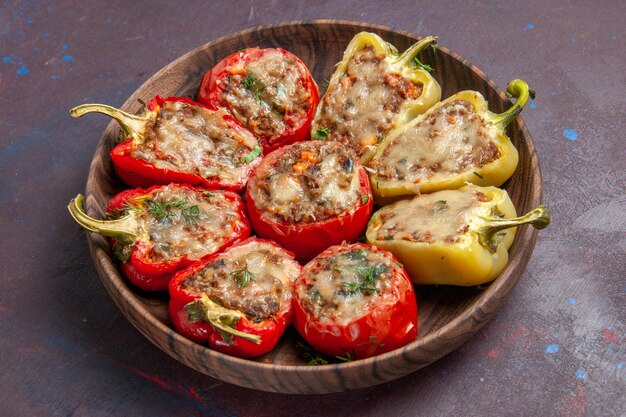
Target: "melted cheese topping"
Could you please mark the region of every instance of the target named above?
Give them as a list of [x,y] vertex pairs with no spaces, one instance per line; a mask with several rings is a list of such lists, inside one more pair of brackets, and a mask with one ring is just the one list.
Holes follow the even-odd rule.
[[376,240],[405,240],[414,242],[437,243],[454,243],[469,230],[470,219],[474,216],[477,206],[491,199],[481,192],[461,192],[457,190],[445,190],[430,194],[422,195],[411,200],[404,200],[385,207],[375,214],[381,223],[376,236]]
[[421,95],[423,85],[416,85],[399,74],[392,73],[385,53],[377,53],[372,46],[368,45],[354,54],[348,62],[346,71],[335,84],[330,86],[320,104],[319,112],[315,121],[313,131],[323,127],[330,130],[328,139],[338,141],[347,144],[360,155],[377,144],[389,131],[394,125],[394,120],[404,103],[415,99]]
[[215,302],[227,308],[241,311],[251,320],[258,322],[268,319],[278,312],[286,305],[291,302],[292,294],[291,286],[300,273],[300,266],[283,250],[269,243],[255,241],[248,244],[232,248],[222,254],[213,262],[207,265],[199,272],[183,281],[180,286],[195,293],[204,293]]
[[222,192],[210,192],[196,191],[173,185],[169,185],[155,190],[150,195],[129,202],[134,210],[140,210],[140,221],[144,221],[150,234],[149,255],[153,261],[166,261],[182,257],[186,257],[195,260],[219,250],[227,240],[244,227],[241,216],[236,207]]
[[244,182],[249,170],[249,163],[242,162],[242,158],[251,152],[258,143],[256,138],[250,133],[243,130],[236,131],[223,119],[228,113],[222,109],[215,111],[186,103],[166,101],[156,117],[146,128],[145,140],[132,150],[132,156],[146,161],[158,167],[198,175],[206,179],[215,179],[226,185],[236,185]]
[[323,220],[333,216],[348,214],[357,209],[360,198],[360,189],[359,172],[354,167],[354,154],[344,146],[336,142],[307,141],[298,143],[285,148],[286,151],[274,165],[264,162],[257,169],[254,183],[249,190],[256,206],[264,212],[263,216],[273,221],[292,223],[309,223]]
[[427,180],[474,169],[482,166],[499,158],[500,154],[493,141],[497,134],[495,127],[487,123],[474,111],[474,107],[467,101],[455,100],[437,109],[415,126],[408,126],[392,138],[381,155],[369,163],[369,167],[375,170],[377,179],[389,181],[407,181],[416,184]]
[[292,57],[279,51],[269,49],[257,60],[249,62],[242,68],[236,68],[232,70],[232,74],[219,80],[218,84],[222,90],[221,99],[233,113],[236,118],[258,136],[269,138],[281,135],[289,128],[296,127],[305,119],[310,109],[311,94],[306,87],[307,71],[301,63]]
[[388,253],[378,251],[374,252],[361,247],[345,249],[330,256],[319,257],[305,266],[301,278],[297,281],[296,292],[304,307],[311,314],[322,322],[331,321],[346,324],[356,320],[366,314],[386,297],[395,297],[392,288],[392,278],[396,269],[402,267],[393,261]]

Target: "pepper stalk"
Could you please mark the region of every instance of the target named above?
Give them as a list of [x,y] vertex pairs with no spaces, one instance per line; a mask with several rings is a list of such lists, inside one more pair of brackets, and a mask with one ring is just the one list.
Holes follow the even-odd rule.
[[94,112],[104,114],[116,120],[119,124],[126,138],[135,141],[140,141],[143,137],[147,124],[154,116],[156,112],[145,109],[141,115],[134,115],[108,105],[102,104],[84,104],[70,109],[70,115],[75,118],[79,118],[88,113]]
[[233,335],[256,344],[261,344],[261,336],[247,333],[237,330],[236,326],[239,320],[246,316],[239,311],[226,308],[214,302],[204,294],[199,298],[184,306],[184,310],[188,315],[190,322],[205,321],[212,325],[226,343],[231,344]]
[[495,253],[502,237],[501,231],[507,229],[525,224],[530,224],[536,229],[541,230],[545,228],[550,224],[551,218],[548,207],[543,206],[539,206],[523,216],[512,218],[490,218],[482,217],[484,220],[484,226],[479,227],[476,231],[479,236],[479,242],[493,253]]

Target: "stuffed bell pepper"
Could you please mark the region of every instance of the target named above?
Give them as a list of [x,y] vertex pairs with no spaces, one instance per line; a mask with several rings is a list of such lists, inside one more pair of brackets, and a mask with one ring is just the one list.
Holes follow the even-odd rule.
[[367,228],[366,237],[369,243],[390,251],[403,263],[414,283],[472,286],[492,281],[502,272],[508,261],[508,250],[512,244],[517,226],[530,223],[537,229],[546,228],[550,221],[549,210],[541,206],[520,217],[516,217],[516,210],[506,191],[493,187],[482,187],[469,184],[457,190],[446,190],[423,195],[386,206],[374,213]]
[[251,176],[246,193],[246,203],[253,228],[259,236],[275,240],[287,249],[295,253],[298,260],[306,261],[314,257],[329,246],[346,241],[350,242],[359,238],[366,226],[373,209],[370,187],[366,172],[353,151],[338,142],[306,141],[284,147],[267,155]]
[[212,349],[231,355],[244,358],[262,355],[272,350],[292,320],[293,283],[300,273],[301,266],[293,259],[293,255],[272,242],[255,238],[251,238],[193,265],[177,274],[170,283],[169,311],[173,326],[181,334],[198,343],[207,343]]
[[390,351],[415,340],[418,330],[416,297],[412,283],[403,267],[390,252],[365,244],[332,246],[305,266],[295,284],[294,325],[303,338],[319,352],[345,359],[362,359]]
[[144,187],[172,183],[183,183],[203,187],[241,191],[254,167],[260,162],[262,150],[256,137],[237,122],[224,110],[202,105],[183,98],[162,98],[158,96],[149,102],[145,111],[139,115],[133,115],[106,105],[96,104],[86,104],[71,109],[71,116],[78,117],[90,112],[103,113],[117,120],[120,124],[125,137],[124,141],[111,150],[110,154],[116,173],[127,184],[133,187]]
[[381,204],[422,193],[458,188],[469,182],[483,186],[500,186],[514,173],[518,162],[518,153],[505,132],[506,126],[518,116],[532,94],[526,82],[513,79],[508,86],[508,93],[517,99],[515,104],[501,115],[489,112],[487,103],[480,93],[473,91],[460,92],[437,104],[410,122],[392,131],[380,145],[374,157],[367,165],[376,202]]
[[441,99],[441,90],[439,85],[429,72],[416,63],[416,57],[423,49],[437,41],[435,37],[426,37],[409,48],[400,55],[396,48],[373,33],[362,32],[356,35],[350,43],[330,80],[327,90],[320,102],[311,130],[311,138],[338,141],[348,145],[366,162],[373,154],[377,146],[392,128],[400,126],[422,113]]
[[108,220],[97,220],[90,217],[83,211],[84,197],[79,195],[69,203],[68,209],[75,220],[86,229],[112,238],[112,249],[129,281],[141,289],[152,291],[166,290],[170,280],[176,272],[199,260],[249,236],[251,229],[245,214],[245,207],[239,194],[228,191],[210,191],[185,185],[170,184],[166,186],[156,186],[146,189],[125,190],[111,199],[106,209]]
[[261,139],[265,154],[285,145],[304,140],[308,137],[312,119],[319,100],[319,93],[315,82],[303,62],[293,54],[285,50],[277,48],[250,48],[235,53],[225,58],[205,74],[198,93],[198,100],[203,103],[228,109],[237,120]]

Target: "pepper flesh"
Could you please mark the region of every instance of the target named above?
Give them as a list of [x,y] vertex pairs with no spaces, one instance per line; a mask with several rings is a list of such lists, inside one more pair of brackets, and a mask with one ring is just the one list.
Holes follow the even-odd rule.
[[[118,121],[124,135],[124,141],[113,148],[110,155],[116,173],[124,182],[132,187],[146,187],[171,183],[182,183],[210,188],[238,191],[243,189],[251,172],[260,161],[261,148],[256,137],[224,110],[194,102],[185,98],[157,96],[150,100],[142,114],[133,115],[107,105],[95,104],[85,104],[71,109],[70,114],[74,117],[80,117],[87,113],[96,112],[108,115]],[[161,115],[169,114],[181,111],[184,117],[162,120]]]
[[[391,351],[415,340],[418,331],[417,306],[414,288],[404,268],[396,260],[390,252],[365,244],[357,244],[333,246],[323,252],[305,266],[295,284],[294,313],[294,327],[306,341],[318,351],[344,359],[361,359]],[[352,269],[352,279],[360,275],[361,282],[348,282],[329,284],[327,278],[321,278],[322,284],[312,277],[317,273],[334,275],[345,268]],[[343,256],[351,257],[356,254],[365,254],[364,258],[372,255],[377,258],[377,266],[363,261],[342,266],[337,259]],[[356,310],[347,317],[336,310],[332,313],[323,309],[318,314],[312,305],[329,296],[334,297],[332,301],[327,300],[330,306],[338,309],[345,308],[344,312]],[[360,294],[344,294],[344,285],[352,285],[352,289]],[[368,301],[361,305],[355,297],[367,297],[359,293],[367,291]],[[334,295],[321,295],[322,290],[317,290],[319,284],[327,289],[322,292],[334,291]],[[311,298],[311,290],[317,291],[315,299]],[[343,272],[335,279],[344,280]]]
[[[316,84],[305,64],[296,56],[290,52],[279,48],[260,48],[256,47],[239,51],[226,57],[205,74],[198,92],[198,101],[209,105],[227,108],[239,122],[259,137],[265,154],[281,147],[307,138],[316,107],[319,101],[319,92]],[[283,79],[272,80],[277,69],[286,71]],[[293,88],[286,87],[287,81],[291,77],[297,79]],[[292,107],[295,98],[304,102],[301,106]],[[252,68],[263,62],[268,64],[269,68]],[[253,106],[260,107],[257,112],[251,110]],[[243,104],[240,109],[235,103]],[[273,132],[277,126],[282,128]],[[239,87],[239,94],[235,86]],[[291,96],[291,100],[286,99]]]
[[[439,101],[441,97],[441,88],[435,79],[424,69],[414,63],[417,55],[425,48],[435,42],[437,38],[430,36],[421,40],[400,54],[394,46],[373,33],[361,32],[352,39],[330,80],[325,94],[320,101],[311,130],[311,139],[327,139],[349,144],[365,163],[372,157],[379,142],[392,128],[401,126]],[[384,86],[394,89],[397,85],[402,99],[398,98],[398,103],[389,103],[385,100],[377,100],[377,95],[372,93],[373,83],[380,83],[381,79],[367,80],[367,74],[360,73],[360,68],[354,68],[355,75],[348,72],[354,58],[371,48],[376,57],[381,58],[377,71],[383,66]],[[371,116],[379,117],[388,112],[381,121],[382,127],[372,126]],[[345,112],[345,120],[337,121],[336,117]],[[410,91],[415,88],[422,89],[417,96]],[[384,95],[383,90],[379,90],[380,94]],[[362,87],[354,87],[359,83]]]
[[[321,220],[301,221],[287,221],[276,218],[271,218],[267,212],[260,207],[259,200],[260,177],[264,175],[284,157],[293,147],[306,147],[311,151],[319,150],[320,146],[329,146],[333,144],[343,148],[341,144],[334,142],[303,142],[287,146],[277,150],[266,156],[261,164],[253,173],[246,191],[246,203],[251,222],[255,231],[259,236],[277,241],[285,248],[295,253],[297,259],[301,261],[308,261],[328,247],[345,241],[349,242],[357,240],[365,228],[373,209],[373,201],[367,174],[359,160],[354,156],[350,166],[353,178],[357,176],[359,195],[352,206],[343,212]],[[305,160],[294,165],[293,169],[296,173],[309,167],[310,163]],[[308,159],[308,155],[304,152],[300,155]],[[347,147],[346,150],[349,154],[354,155]]]
[[[293,254],[283,249],[271,241],[255,238],[250,238],[204,260],[193,265],[177,274],[169,284],[170,299],[168,308],[174,328],[184,336],[198,343],[206,343],[213,349],[234,356],[245,358],[259,356],[272,350],[292,320],[292,302],[293,282],[299,274],[301,267],[293,258]],[[202,291],[185,287],[185,281],[202,273],[205,268],[235,256],[236,252],[251,251],[243,258],[248,269],[250,263],[261,266],[254,258],[259,252],[257,248],[271,247],[275,252],[271,258],[274,273],[285,274],[273,279],[281,281],[283,286],[280,305],[277,311],[269,317],[255,321],[240,309],[223,305],[218,302],[218,296],[211,294],[211,290]],[[262,298],[268,295],[264,292],[254,290],[256,297]],[[234,279],[232,270],[225,279]],[[231,296],[241,298],[238,293]],[[221,265],[219,269],[230,268]]]
[[[508,261],[508,250],[512,244],[517,226],[530,223],[537,229],[546,228],[550,221],[548,208],[541,206],[517,219],[515,208],[506,191],[493,187],[482,187],[469,184],[456,190],[446,190],[419,196],[411,200],[405,200],[383,207],[372,216],[366,232],[367,242],[390,251],[403,263],[415,284],[436,284],[466,286],[474,286],[492,281],[502,272]],[[469,201],[464,208],[453,207]],[[447,232],[438,234],[443,227]]]
[[[191,264],[249,236],[251,231],[241,197],[233,192],[227,191],[210,191],[185,185],[171,185],[167,186],[156,186],[146,189],[135,189],[123,191],[112,198],[106,209],[108,217],[122,213],[121,217],[111,220],[98,220],[90,217],[83,211],[84,197],[80,194],[67,205],[71,215],[83,228],[112,238],[111,245],[115,252],[122,254],[121,267],[130,282],[142,289],[149,291],[166,290],[169,282],[175,273]],[[220,211],[224,224],[219,226],[231,229],[223,236],[211,235],[212,241],[203,243],[199,250],[196,244],[168,258],[158,255],[155,249],[155,230],[145,218],[149,209],[149,199],[162,190],[180,190],[199,194],[199,198],[208,200],[207,204],[211,204],[210,200],[214,198],[219,199],[215,204],[228,205],[231,213]],[[173,221],[174,227],[178,221],[183,228],[195,226],[186,224],[182,211],[179,219]],[[195,223],[202,225],[206,222],[213,222],[208,219],[203,219]],[[187,206],[187,210],[193,210],[192,206],[181,204],[181,208]],[[202,216],[198,208],[198,219]]]
[[507,94],[517,98],[516,103],[504,113],[496,114],[488,111],[488,104],[480,93],[473,91],[460,92],[437,104],[405,125],[391,131],[367,166],[376,203],[381,205],[422,193],[459,188],[468,182],[483,186],[500,186],[512,175],[518,165],[518,153],[505,132],[506,127],[521,112],[532,92],[524,80],[513,80],[508,85]]

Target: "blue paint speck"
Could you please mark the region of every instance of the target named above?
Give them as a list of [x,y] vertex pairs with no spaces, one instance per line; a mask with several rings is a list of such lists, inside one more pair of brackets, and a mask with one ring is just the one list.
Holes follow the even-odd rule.
[[624,364],[622,362],[618,362],[616,365],[616,369],[623,369]]
[[568,139],[568,140],[573,141],[577,140],[578,136],[576,131],[573,129],[567,129],[563,130],[563,136]]
[[530,30],[535,28],[535,25],[531,23],[528,23],[526,26],[525,30]]
[[571,39],[571,43],[576,44],[577,42],[577,38],[574,36],[572,36]]
[[66,44],[63,44],[62,47],[63,49],[67,49],[70,47]]
[[31,25],[33,24],[33,19],[28,19],[27,22],[30,26]]
[[534,101],[532,102],[531,102],[529,106],[531,109],[535,109],[536,107],[536,105]]
[[7,56],[6,56],[2,58],[2,61],[5,63],[11,63],[11,58]]
[[45,38],[49,37],[49,32],[43,32],[42,36]]
[[69,55],[64,55],[62,58],[63,61],[68,62],[72,62],[74,60],[73,56]]
[[56,80],[60,78],[58,75],[53,75],[49,77],[53,80]]
[[570,305],[574,305],[576,303],[576,299],[574,297],[570,297],[568,301]]
[[616,40],[620,37],[616,34],[612,34],[614,35],[611,35],[611,40]]
[[559,344],[551,344],[547,346],[544,352],[544,353],[549,354],[553,354],[558,352],[560,348]]
[[15,34],[19,36],[24,36],[25,34],[25,32],[18,30],[17,31],[16,29]]
[[578,379],[583,379],[583,380],[587,378],[587,374],[584,370],[580,369],[578,370],[577,370],[575,374]]
[[18,68],[16,72],[16,73],[20,75],[24,75],[29,74],[30,71],[25,67],[21,66],[23,67]]

